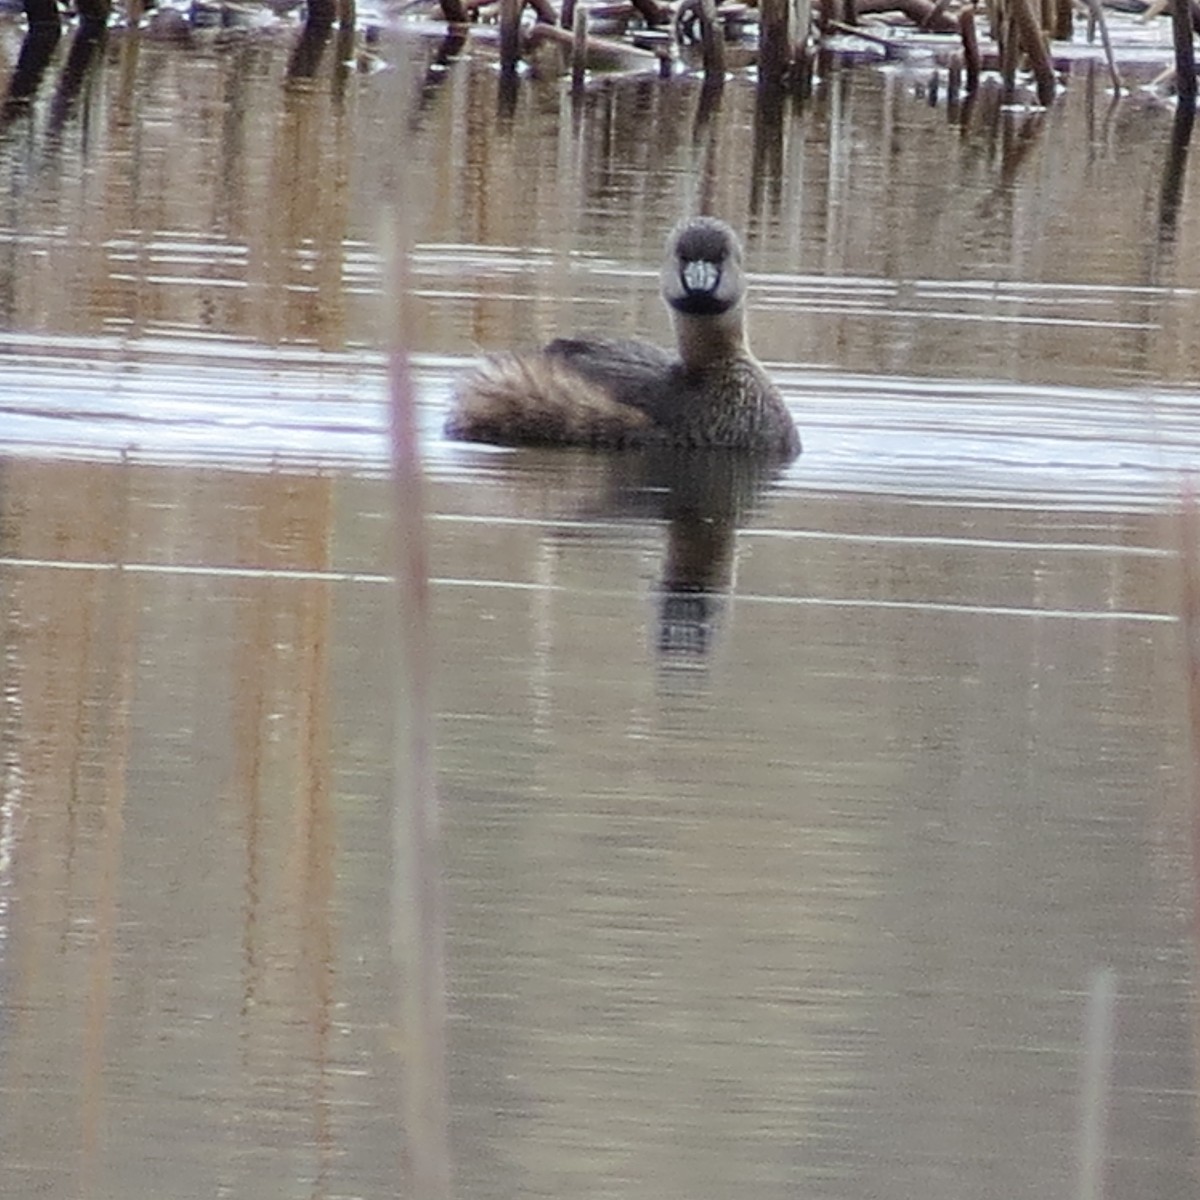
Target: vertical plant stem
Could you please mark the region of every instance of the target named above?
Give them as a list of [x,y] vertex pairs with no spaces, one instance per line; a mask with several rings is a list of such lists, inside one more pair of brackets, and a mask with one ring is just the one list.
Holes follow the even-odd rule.
[[520,52],[520,17],[523,6],[523,0],[500,0],[500,28],[499,47],[501,71],[504,75],[512,76],[516,73]]
[[572,30],[573,35],[571,64],[572,70],[572,90],[577,94],[582,91],[586,78],[588,46],[588,17],[586,7],[580,6],[574,10]]
[[1070,41],[1073,37],[1073,6],[1071,0],[1055,0],[1053,22],[1050,27],[1052,36],[1055,40]]
[[23,5],[28,24],[30,28],[42,26],[60,29],[61,21],[56,0],[26,0]]
[[403,297],[407,294],[407,259],[396,219],[386,231],[389,286],[391,440],[396,539],[395,563],[397,702],[392,817],[393,843],[392,919],[402,1032],[405,1120],[410,1185],[400,1193],[416,1200],[450,1200],[451,1186],[446,1069],[444,926],[438,810],[434,774],[427,561],[423,500],[423,483],[414,394],[401,317]]
[[1100,0],[1087,0],[1090,22],[1098,27],[1113,88],[1119,95],[1123,85],[1118,71],[1113,51],[1107,23]]
[[1057,83],[1044,36],[1029,0],[1008,0],[1017,34],[1018,45],[1026,54],[1035,77],[1039,103],[1046,108],[1051,104],[1055,96]]
[[1197,95],[1197,83],[1192,10],[1190,0],[1177,0],[1172,6],[1172,23],[1176,70],[1176,90],[1179,104],[1195,107]]
[[975,19],[975,9],[973,4],[966,4],[958,16],[958,21],[963,50],[964,63],[966,78],[966,91],[972,95],[977,92],[981,71],[981,58]]
[[1016,72],[1019,55],[1018,38],[1015,21],[1011,6],[1007,4],[999,11],[999,18],[994,27],[993,32],[997,42],[1000,74],[1002,78],[1002,88],[1003,102],[1007,104],[1014,101]]
[[81,25],[92,30],[106,26],[111,9],[110,0],[77,0],[77,10],[81,19]]
[[703,58],[704,81],[707,88],[714,89],[723,87],[725,72],[724,32],[716,13],[714,0],[699,0],[698,8]]
[[792,52],[792,32],[790,28],[792,13],[792,0],[760,0],[759,7],[760,18],[759,25],[758,86],[760,92],[781,88],[786,81]]
[[1180,521],[1180,551],[1182,575],[1182,629],[1189,712],[1192,740],[1192,847],[1193,935],[1200,955],[1200,521],[1194,489],[1188,484],[1182,497]]
[[1078,1191],[1076,1200],[1103,1200],[1105,1169],[1108,1152],[1108,1119],[1115,1023],[1116,991],[1115,973],[1110,967],[1094,971],[1091,979],[1085,1017],[1084,1062],[1081,1096]]
[[791,27],[792,45],[789,57],[792,63],[793,85],[796,81],[795,77],[803,72],[810,53],[810,37],[812,33],[812,0],[788,0],[792,11]]

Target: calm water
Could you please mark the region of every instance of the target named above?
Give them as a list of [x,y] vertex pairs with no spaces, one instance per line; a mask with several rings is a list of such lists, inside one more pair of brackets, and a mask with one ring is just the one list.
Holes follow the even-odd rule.
[[[379,1197],[400,1191],[399,1082],[406,1056],[390,967],[388,816],[396,686],[378,232],[385,204],[399,208],[414,252],[403,316],[413,345],[427,465],[438,771],[445,826],[453,1140],[461,1196],[976,1198],[1074,1195],[1084,993],[1097,966],[1116,969],[1119,993],[1108,1168],[1110,1196],[1195,1196],[1196,1074],[1191,759],[1179,637],[1174,512],[1182,476],[1200,457],[1200,223],[1187,174],[1178,208],[1166,179],[1172,114],[1143,93],[1115,105],[1085,65],[1048,114],[929,102],[930,62],[827,73],[808,107],[764,115],[742,74],[704,120],[694,79],[594,81],[579,106],[553,78],[526,79],[506,106],[486,44],[441,71],[435,41],[410,32],[326,51],[310,80],[296,79],[293,28],[167,40],[112,37],[80,87],[64,80],[65,44],[27,111],[9,111],[0,134],[0,575],[4,671],[0,824],[0,1195],[57,1197]],[[701,204],[745,229],[754,287],[753,336],[798,415],[807,450],[780,478],[749,478],[717,460],[676,463],[452,446],[437,437],[452,378],[476,349],[527,344],[586,325],[667,339],[654,276],[665,227]],[[20,34],[5,29],[0,54],[11,70]]]

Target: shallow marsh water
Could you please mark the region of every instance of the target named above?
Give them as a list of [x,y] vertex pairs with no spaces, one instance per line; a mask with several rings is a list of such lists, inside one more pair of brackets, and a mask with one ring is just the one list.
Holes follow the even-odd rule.
[[[85,90],[65,99],[52,66],[39,99],[0,136],[0,446],[4,683],[0,870],[0,1195],[377,1197],[397,1192],[400,1037],[389,964],[387,819],[394,696],[384,393],[375,239],[383,200],[400,203],[414,246],[406,316],[413,335],[427,464],[439,771],[447,860],[453,1133],[460,1195],[951,1197],[1064,1195],[1074,1184],[1084,991],[1096,966],[1114,966],[1120,991],[1109,1165],[1112,1196],[1194,1196],[1197,1111],[1190,763],[1174,568],[1176,495],[1200,447],[1195,331],[1200,317],[1200,216],[1162,200],[1172,115],[1141,96],[1109,108],[1102,79],[1079,77],[1050,113],[953,112],[922,97],[927,68],[830,71],[807,108],[766,121],[739,77],[705,124],[692,79],[594,82],[577,111],[557,82],[525,80],[509,111],[483,49],[442,72],[433,40],[391,34],[361,56],[388,69],[340,72],[331,47],[313,80],[286,79],[296,32],[278,29],[175,44],[112,38]],[[655,463],[450,446],[436,435],[452,377],[471,353],[588,326],[667,337],[654,282],[664,228],[701,202],[745,228],[754,285],[753,334],[802,424],[806,454],[778,478],[745,480],[698,462],[682,478]]]

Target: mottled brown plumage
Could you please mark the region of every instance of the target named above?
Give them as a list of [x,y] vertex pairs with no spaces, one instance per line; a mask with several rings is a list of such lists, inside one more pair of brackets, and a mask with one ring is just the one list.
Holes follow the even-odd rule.
[[791,456],[801,449],[793,420],[774,385],[749,350],[746,340],[741,246],[732,228],[715,218],[699,217],[683,222],[671,232],[661,276],[662,292],[674,320],[678,357],[646,342],[602,337],[560,338],[535,354],[505,354],[488,357],[458,388],[445,431],[452,438],[508,444],[565,444],[615,448],[631,446],[724,447]]

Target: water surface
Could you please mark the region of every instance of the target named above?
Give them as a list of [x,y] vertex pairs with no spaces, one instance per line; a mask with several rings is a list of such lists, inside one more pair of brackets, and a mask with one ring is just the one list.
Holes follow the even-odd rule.
[[[437,42],[393,30],[349,72],[329,52],[310,81],[287,78],[296,31],[287,27],[178,44],[114,37],[73,102],[56,104],[57,59],[36,101],[0,137],[0,537],[4,682],[0,861],[0,1192],[52,1196],[380,1196],[399,1189],[398,1082],[405,1058],[390,968],[388,818],[395,690],[378,230],[382,206],[400,204],[414,248],[407,300],[426,456],[438,754],[448,890],[453,1137],[461,1195],[1040,1197],[1074,1186],[1084,992],[1095,967],[1114,966],[1120,992],[1108,1176],[1111,1195],[1194,1196],[1196,1107],[1188,727],[1176,624],[1175,499],[1196,452],[1197,219],[1162,200],[1171,114],[1143,96],[1109,108],[1102,79],[1081,73],[1051,112],[954,111],[927,100],[928,67],[830,72],[807,106],[765,121],[741,75],[705,124],[693,79],[593,81],[578,108],[555,80],[524,80],[510,111],[484,49],[431,74]],[[437,434],[453,377],[473,353],[590,326],[666,339],[654,276],[664,228],[700,203],[745,229],[754,287],[753,335],[802,425],[806,453],[779,477],[450,445]]]

